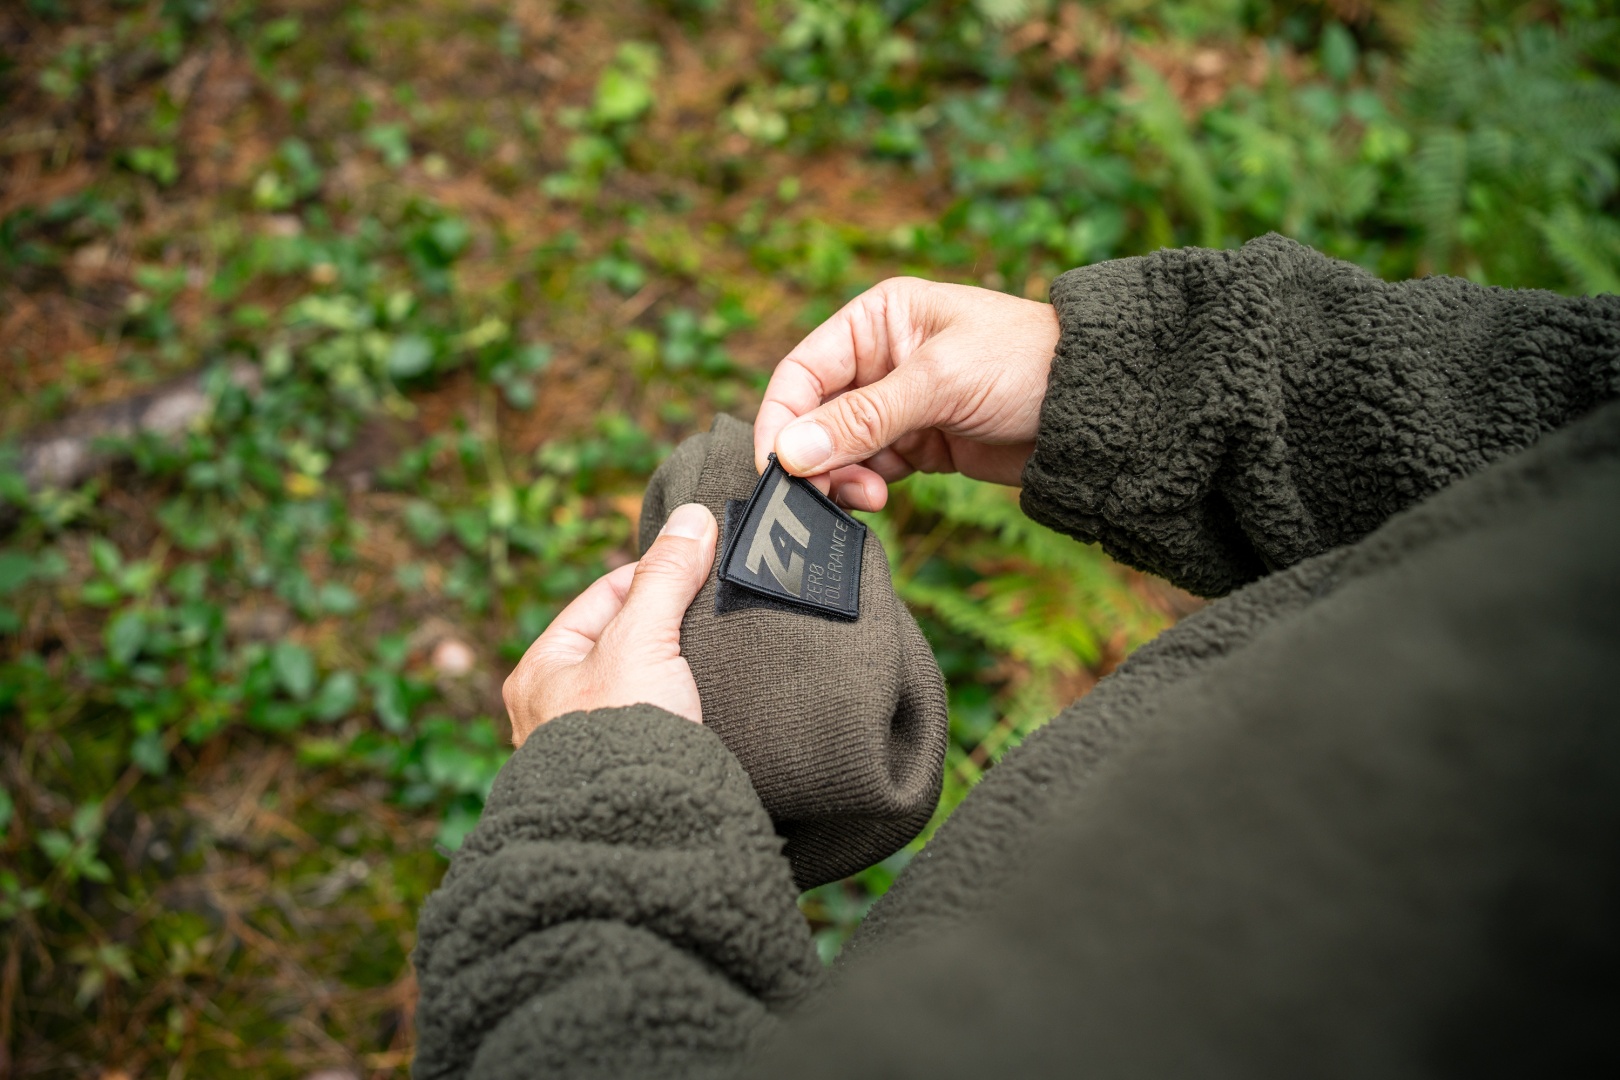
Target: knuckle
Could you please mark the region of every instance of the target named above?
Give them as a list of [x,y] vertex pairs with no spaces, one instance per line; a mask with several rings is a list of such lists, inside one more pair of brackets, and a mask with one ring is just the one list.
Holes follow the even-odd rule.
[[873,396],[858,389],[835,400],[832,416],[846,443],[874,449],[882,445],[888,428],[886,411]]
[[634,575],[635,581],[647,578],[684,577],[695,574],[698,566],[697,543],[689,539],[677,537],[664,537],[650,547],[638,564]]
[[515,732],[522,726],[528,725],[530,706],[529,695],[523,691],[527,681],[520,671],[516,671],[505,680],[502,687],[502,699],[509,719]]

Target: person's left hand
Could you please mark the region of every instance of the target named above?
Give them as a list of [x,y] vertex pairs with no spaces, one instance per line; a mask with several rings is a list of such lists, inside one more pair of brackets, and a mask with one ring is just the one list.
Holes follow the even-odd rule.
[[646,703],[701,724],[702,712],[697,688],[686,660],[679,654],[682,617],[707,578],[714,559],[718,530],[713,513],[696,503],[679,506],[641,559],[601,577],[563,610],[531,645],[502,688],[511,721],[513,743],[520,746],[538,726],[565,713]]

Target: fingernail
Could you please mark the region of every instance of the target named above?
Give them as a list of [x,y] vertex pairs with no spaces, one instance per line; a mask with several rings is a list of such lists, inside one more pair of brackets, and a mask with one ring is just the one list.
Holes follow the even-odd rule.
[[785,464],[797,473],[806,473],[813,470],[833,454],[831,438],[822,426],[812,421],[801,421],[787,427],[778,436],[777,449]]
[[704,505],[695,503],[689,503],[677,507],[671,514],[659,534],[692,539],[702,539],[706,533],[713,516]]

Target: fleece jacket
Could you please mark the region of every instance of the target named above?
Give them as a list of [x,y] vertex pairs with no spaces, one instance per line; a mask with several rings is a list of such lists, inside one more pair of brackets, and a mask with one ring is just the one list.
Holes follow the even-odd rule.
[[1390,285],[1275,236],[1233,252],[1177,251],[1070,272],[1052,290],[1063,329],[1023,497],[1029,514],[1219,599],[1151,642],[992,769],[875,907],[829,976],[818,972],[781,841],[740,760],[713,731],[645,706],[562,717],[538,730],[502,771],[483,818],[420,917],[417,1077],[1519,1076],[1613,1074],[1620,1065],[1620,857],[1620,707],[1614,691],[1620,612],[1620,300],[1492,290],[1440,278]]

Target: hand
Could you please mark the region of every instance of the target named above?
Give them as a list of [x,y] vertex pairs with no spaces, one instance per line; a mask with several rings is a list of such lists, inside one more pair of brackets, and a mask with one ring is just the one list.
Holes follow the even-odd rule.
[[856,297],[797,346],[775,369],[755,421],[756,466],[761,469],[773,448],[788,472],[809,477],[842,504],[856,509],[879,510],[887,500],[887,483],[916,471],[957,471],[974,478],[1015,485],[1033,449],[1040,407],[1060,333],[1052,306],[978,288],[896,277]]
[[639,562],[623,566],[598,579],[562,611],[531,645],[502,688],[510,718],[514,745],[521,745],[541,723],[570,712],[647,703],[701,724],[702,714],[698,691],[686,660],[680,654],[680,629],[683,616],[707,578],[714,559],[718,530],[713,514],[699,503],[679,506]]

